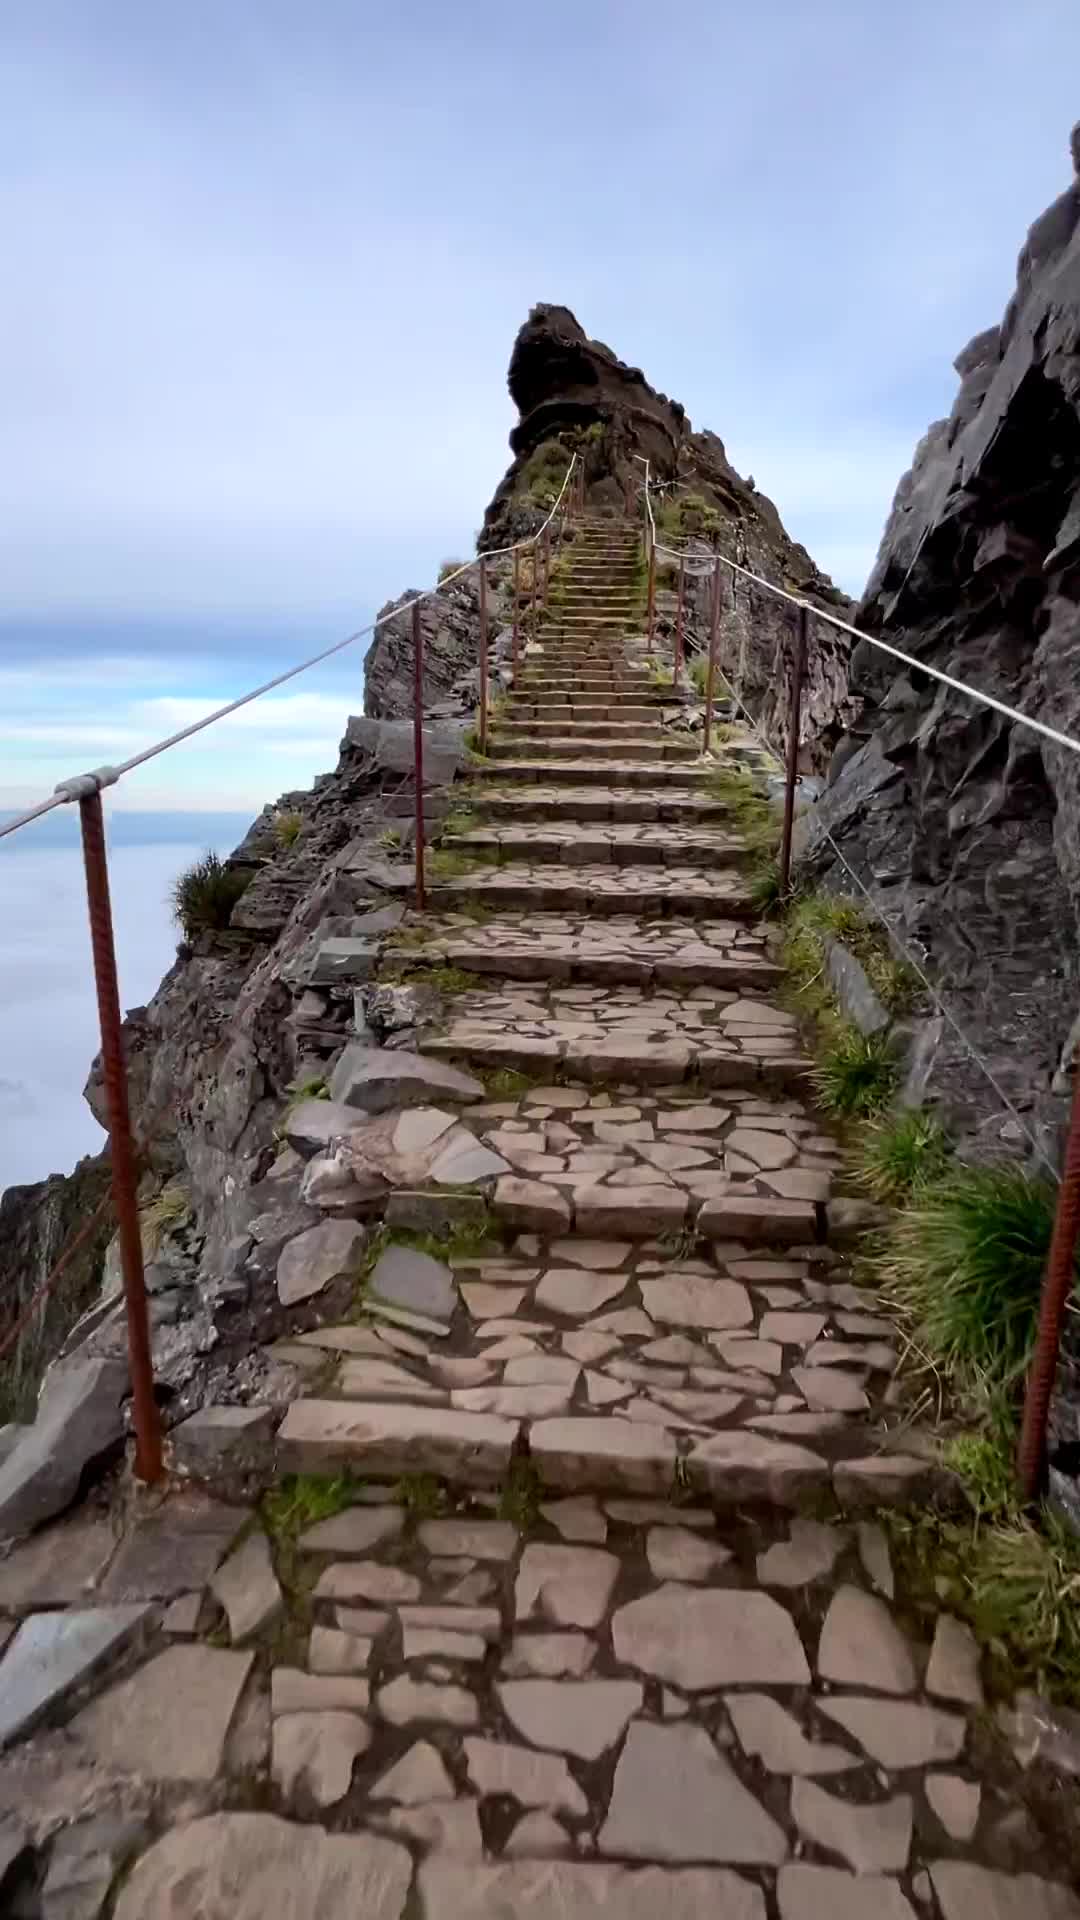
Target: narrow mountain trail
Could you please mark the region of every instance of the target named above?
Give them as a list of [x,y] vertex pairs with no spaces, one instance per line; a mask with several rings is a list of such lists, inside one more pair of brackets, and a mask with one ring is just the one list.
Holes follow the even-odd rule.
[[[840,1191],[841,1150],[812,1106],[808,1067],[715,773],[727,759],[756,764],[754,742],[732,730],[706,761],[641,638],[638,536],[625,522],[581,520],[554,576],[549,618],[494,719],[465,813],[450,820],[433,866],[428,912],[406,915],[383,958],[442,993],[446,1015],[422,1043],[452,1110],[426,1105],[368,1120],[365,1147],[407,1167],[372,1250],[363,1316],[317,1322],[276,1349],[306,1380],[276,1435],[281,1482],[228,1559],[201,1517],[164,1522],[191,1593],[161,1585],[162,1541],[121,1546],[95,1589],[111,1605],[110,1649],[144,1628],[142,1595],[176,1591],[156,1650],[0,1771],[0,1816],[115,1778],[122,1810],[140,1789],[138,1859],[97,1905],[31,1907],[46,1920],[302,1920],[588,1920],[939,1920],[1080,1920],[1064,1822],[1033,1795],[1001,1729],[980,1646],[951,1612],[902,1606],[881,1508],[920,1503],[941,1483],[932,1444],[901,1422],[895,1327],[847,1269],[863,1209]],[[22,1613],[69,1589],[82,1519],[67,1546],[0,1566],[0,1606]],[[229,1628],[198,1626],[204,1584],[222,1606]]]

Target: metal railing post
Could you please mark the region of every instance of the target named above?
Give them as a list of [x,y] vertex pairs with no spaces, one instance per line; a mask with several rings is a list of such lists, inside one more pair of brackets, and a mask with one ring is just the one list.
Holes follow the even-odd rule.
[[414,704],[413,727],[414,754],[415,818],[415,901],[417,910],[424,911],[426,904],[425,866],[426,843],[423,789],[423,640],[420,601],[417,597],[413,602],[412,631],[414,658]]
[[684,609],[685,599],[685,560],[680,556],[678,579],[678,591],[673,666],[673,685],[677,685],[682,665]]
[[479,657],[480,685],[479,726],[480,752],[486,755],[488,739],[488,645],[486,560],[481,556],[479,568]]
[[512,637],[512,664],[515,683],[519,675],[520,637],[520,552],[515,546],[513,560],[513,614]]
[[1038,1333],[1027,1380],[1018,1455],[1018,1479],[1023,1498],[1033,1501],[1040,1489],[1044,1473],[1047,1420],[1058,1363],[1061,1331],[1069,1297],[1075,1283],[1075,1252],[1080,1225],[1080,1059],[1074,1065],[1074,1082],[1068,1134],[1051,1240],[1041,1294]]
[[551,534],[550,525],[545,529],[544,544],[543,604],[546,610],[550,586],[551,558]]
[[537,628],[538,583],[539,565],[539,541],[534,541],[531,554],[531,588],[530,611],[530,635],[535,641]]
[[706,754],[710,749],[713,714],[720,601],[720,563],[718,558],[714,565],[705,693],[705,711],[703,737],[703,750]]
[[655,544],[648,536],[648,529],[646,529],[646,541],[648,549],[647,627],[647,636],[650,650],[653,642],[655,627],[655,598],[656,576]]
[[789,894],[795,791],[797,782],[802,693],[808,649],[809,606],[803,601],[798,608],[798,624],[789,711],[789,736],[787,754],[785,796],[780,862],[780,892],[785,897]]
[[111,1185],[117,1221],[125,1299],[135,1438],[135,1472],[141,1481],[155,1483],[163,1473],[161,1422],[154,1394],[152,1353],[138,1211],[136,1161],[131,1129],[101,796],[99,788],[78,797],[109,1130]]

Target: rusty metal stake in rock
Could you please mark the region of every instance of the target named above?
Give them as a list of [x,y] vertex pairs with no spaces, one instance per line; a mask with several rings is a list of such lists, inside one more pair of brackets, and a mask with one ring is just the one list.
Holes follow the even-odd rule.
[[136,1475],[145,1482],[157,1482],[163,1471],[160,1414],[154,1397],[152,1356],[137,1200],[136,1161],[131,1129],[101,796],[97,789],[78,798],[109,1132],[111,1184],[117,1222],[125,1300],[132,1392]]
[[795,792],[797,783],[801,720],[801,703],[807,656],[810,608],[803,601],[798,608],[798,621],[788,720],[789,730],[787,753],[784,813],[780,860],[780,890],[783,897],[789,895]]
[[413,600],[412,629],[414,660],[414,706],[413,725],[414,749],[415,827],[415,903],[418,911],[424,911],[426,904],[425,869],[426,843],[423,788],[424,784],[423,759],[423,639],[420,602],[419,598]]
[[520,609],[519,605],[520,587],[520,551],[515,547],[513,561],[513,589],[512,663],[514,679],[516,683],[519,676],[520,636]]
[[677,685],[682,667],[683,645],[683,631],[685,596],[685,559],[680,557],[678,577],[678,589],[673,666],[673,685]]
[[481,557],[479,567],[479,668],[480,680],[479,739],[480,753],[486,755],[488,738],[488,635],[486,559]]
[[1061,1332],[1068,1301],[1076,1282],[1075,1254],[1080,1225],[1080,1061],[1074,1063],[1073,1092],[1069,1126],[1052,1236],[1042,1288],[1036,1345],[1028,1375],[1018,1455],[1018,1477],[1021,1492],[1027,1501],[1034,1500],[1041,1489],[1045,1468],[1047,1418],[1058,1365]]
[[538,593],[539,555],[539,541],[534,541],[531,554],[530,638],[535,640],[536,636]]
[[703,734],[703,752],[708,753],[710,749],[714,701],[720,601],[720,564],[718,559],[714,564],[705,693],[705,710]]

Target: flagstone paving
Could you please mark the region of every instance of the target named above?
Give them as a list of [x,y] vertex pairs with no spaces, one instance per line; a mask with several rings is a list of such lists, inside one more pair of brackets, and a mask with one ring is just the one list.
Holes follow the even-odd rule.
[[[411,1054],[356,1052],[332,1101],[293,1108],[283,1131],[305,1204],[350,1229],[373,1209],[431,1234],[426,1248],[377,1243],[360,1319],[323,1312],[300,1249],[286,1275],[297,1316],[273,1353],[296,1383],[276,1439],[278,1472],[327,1477],[281,1484],[269,1511],[177,1491],[110,1524],[77,1514],[0,1560],[0,1912],[40,1920],[431,1920],[593,1920],[1022,1920],[1080,1920],[1075,1826],[1031,1793],[1026,1716],[986,1705],[983,1651],[948,1611],[917,1631],[900,1606],[880,1505],[924,1500],[943,1484],[932,1446],[898,1418],[892,1323],[850,1278],[844,1251],[868,1209],[842,1192],[842,1156],[811,1106],[799,1038],[751,904],[711,768],[652,685],[636,618],[597,605],[613,578],[633,580],[636,535],[599,520],[579,527],[562,575],[570,596],[526,651],[517,688],[531,732],[497,716],[490,761],[475,768],[481,825],[451,837],[476,866],[437,882],[427,916],[407,915],[388,946],[399,967],[473,973]],[[613,742],[624,694],[643,757]],[[465,1255],[445,1235],[463,1223],[487,1244]]]

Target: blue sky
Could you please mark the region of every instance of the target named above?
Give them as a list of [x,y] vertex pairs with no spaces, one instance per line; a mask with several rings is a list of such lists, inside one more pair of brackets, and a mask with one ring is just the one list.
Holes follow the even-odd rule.
[[[378,605],[468,546],[507,458],[506,365],[514,333],[535,299],[557,300],[725,440],[731,458],[776,500],[790,530],[853,592],[865,579],[894,486],[927,422],[951,405],[954,352],[1002,311],[1026,225],[1068,183],[1067,134],[1079,111],[1080,13],[1075,0],[909,0],[901,9],[857,0],[760,0],[754,9],[698,0],[664,11],[635,0],[550,0],[541,13],[478,0],[454,9],[432,0],[186,0],[182,8],[116,0],[8,0],[0,30],[0,195],[7,283],[0,318],[3,443],[0,453],[0,808],[39,796],[62,775],[122,754],[368,619]],[[349,653],[195,746],[158,760],[120,789],[118,806],[254,807],[333,763],[346,714],[361,704],[360,658]]]

